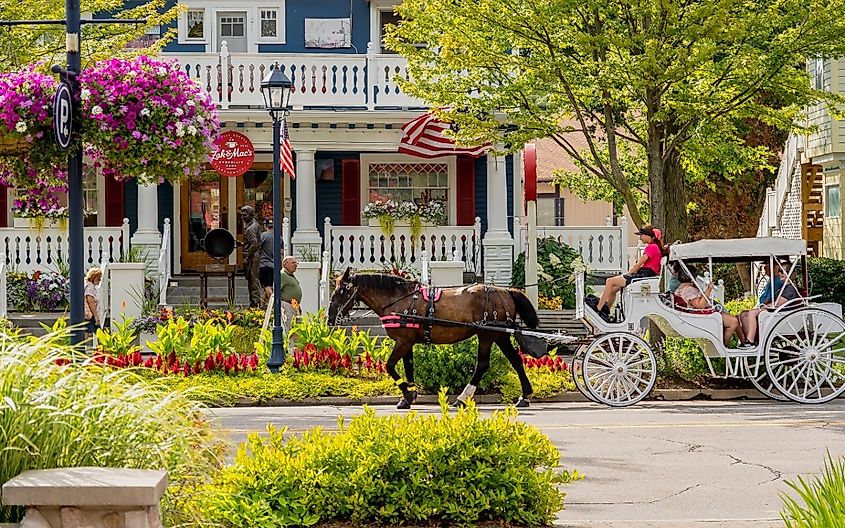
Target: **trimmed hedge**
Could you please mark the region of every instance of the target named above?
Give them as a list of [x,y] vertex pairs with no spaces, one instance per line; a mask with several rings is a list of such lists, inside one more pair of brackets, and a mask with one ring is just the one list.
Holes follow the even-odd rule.
[[810,295],[821,295],[820,301],[827,302],[834,302],[845,305],[845,261],[826,258],[808,258],[808,265],[811,284],[810,291]]
[[581,478],[577,472],[558,470],[559,454],[552,442],[537,429],[518,420],[514,408],[483,418],[473,404],[451,416],[443,393],[441,396],[442,414],[406,414],[379,416],[370,408],[347,423],[341,419],[339,432],[328,432],[316,427],[296,437],[269,425],[266,434],[252,434],[238,452],[235,462],[214,479],[203,502],[214,521],[225,527],[266,527],[309,526],[328,521],[349,521],[355,524],[376,523],[389,526],[415,522],[452,523],[465,526],[488,520],[531,526],[549,525],[563,506],[564,495],[557,486]]
[[[426,392],[431,393],[438,393],[442,387],[447,387],[450,394],[460,393],[469,382],[475,370],[477,359],[478,337],[474,337],[453,345],[417,345],[414,349],[414,375],[416,384]],[[494,344],[490,359],[490,368],[479,384],[478,389],[483,392],[489,391],[502,378],[511,370],[510,364],[498,348]]]

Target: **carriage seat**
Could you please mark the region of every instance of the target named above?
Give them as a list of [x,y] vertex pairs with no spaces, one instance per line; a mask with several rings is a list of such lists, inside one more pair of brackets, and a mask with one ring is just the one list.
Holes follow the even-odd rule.
[[662,303],[672,309],[681,312],[696,315],[709,315],[715,313],[715,309],[711,308],[702,309],[691,307],[680,297],[670,292],[665,293],[661,293],[659,297]]
[[660,276],[655,277],[645,277],[633,280],[630,284],[625,287],[625,290],[631,293],[643,293],[643,290],[649,290],[650,288],[651,293],[658,293],[660,290]]

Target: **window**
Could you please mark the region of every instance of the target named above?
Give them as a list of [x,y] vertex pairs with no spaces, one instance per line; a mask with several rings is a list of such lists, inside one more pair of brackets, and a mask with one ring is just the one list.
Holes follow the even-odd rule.
[[144,34],[133,40],[126,45],[126,49],[142,49],[147,48],[155,44],[160,39],[161,33],[161,27],[158,25],[147,27]]
[[564,198],[558,197],[557,194],[547,193],[549,194],[539,194],[537,201],[537,225],[544,226],[561,226],[565,225],[564,220]]
[[186,16],[186,31],[187,39],[201,40],[205,38],[204,31],[204,10],[198,10],[192,9],[187,11]]
[[85,165],[83,172],[83,196],[84,220],[84,226],[98,226],[98,172],[96,168]]
[[220,37],[243,37],[245,34],[245,18],[242,16],[224,16],[220,18]]
[[278,10],[274,9],[260,9],[260,38],[270,38],[274,39],[278,37]]
[[391,200],[399,202],[404,201],[412,201],[419,205],[438,200],[448,206],[449,192],[449,165],[445,163],[371,163],[368,167],[368,202]]
[[840,185],[838,184],[825,186],[824,216],[828,218],[837,218],[841,215],[840,192]]
[[396,52],[389,49],[387,47],[384,40],[386,32],[385,25],[398,25],[402,18],[392,10],[388,10],[380,11],[380,39],[381,53],[386,54],[395,54]]

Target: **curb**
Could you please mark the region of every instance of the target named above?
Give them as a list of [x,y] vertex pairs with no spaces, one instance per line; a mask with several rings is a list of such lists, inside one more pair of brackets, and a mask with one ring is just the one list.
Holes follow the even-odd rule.
[[[373,396],[358,399],[347,397],[331,397],[305,398],[301,400],[292,400],[280,398],[272,398],[264,401],[254,398],[239,398],[232,407],[276,407],[329,406],[390,405],[394,405],[398,400],[399,396]],[[646,401],[688,401],[699,400],[720,401],[743,400],[769,400],[765,396],[753,389],[656,389]],[[538,404],[547,403],[582,403],[590,401],[579,392],[573,391],[547,398],[539,399],[532,399],[532,403]],[[501,395],[493,395],[478,395],[474,398],[477,404],[501,404]],[[420,395],[415,403],[422,404],[438,404],[438,395]]]

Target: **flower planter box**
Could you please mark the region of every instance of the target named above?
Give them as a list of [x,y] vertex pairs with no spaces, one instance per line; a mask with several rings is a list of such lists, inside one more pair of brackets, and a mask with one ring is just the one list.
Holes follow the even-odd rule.
[[[397,219],[394,223],[394,228],[410,228],[411,224],[409,220],[405,219]],[[371,227],[382,227],[378,218],[368,218],[368,225]],[[431,222],[424,220],[422,220],[420,224],[422,228],[432,228],[437,226]]]
[[50,219],[21,218],[15,217],[13,220],[13,226],[17,228],[26,228],[39,230],[43,229],[58,228],[62,228],[66,225],[66,221]]

